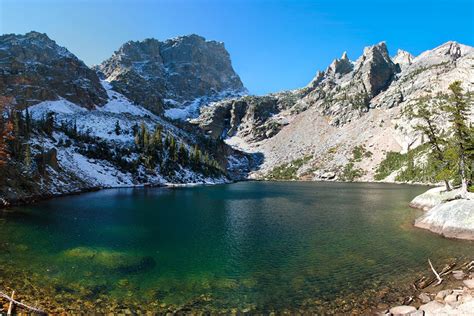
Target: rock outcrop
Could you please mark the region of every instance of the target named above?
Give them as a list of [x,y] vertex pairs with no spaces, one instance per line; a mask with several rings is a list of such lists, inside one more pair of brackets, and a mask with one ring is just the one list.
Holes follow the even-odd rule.
[[276,134],[287,122],[275,115],[281,111],[292,107],[296,101],[296,97],[293,93],[289,92],[259,97],[253,96],[246,96],[239,99],[232,99],[223,101],[216,104],[212,104],[201,109],[201,114],[198,120],[192,121],[199,125],[204,131],[214,139],[221,138],[232,137],[238,133],[247,139],[253,141],[259,141],[270,137]]
[[202,97],[234,95],[245,90],[239,77],[232,68],[230,57],[222,42],[208,41],[197,35],[179,37],[161,42],[155,39],[148,39],[141,41],[130,41],[121,46],[111,57],[96,67],[112,85],[114,89],[123,94],[135,102],[144,106],[155,113],[162,113],[164,109],[176,107],[184,107],[186,103]]
[[[221,98],[225,91],[241,91],[244,87],[230,65],[229,55],[222,44],[193,35],[162,42],[151,40],[127,43],[102,68],[111,82],[99,79],[97,71],[91,69],[66,49],[59,46],[44,34],[31,32],[24,35],[4,35],[0,37],[0,95],[13,96],[14,100],[1,115],[9,116],[9,110],[16,117],[15,150],[7,161],[8,167],[0,169],[0,203],[20,203],[44,197],[74,193],[108,187],[144,185],[162,185],[166,183],[221,183],[244,178],[259,160],[258,155],[249,155],[235,149],[224,143],[205,138],[201,130],[184,122],[172,122],[144,108],[144,103],[161,114],[162,107],[152,108],[168,98],[172,98],[174,102],[201,97],[203,104],[211,98]],[[136,143],[139,133],[145,142],[153,134],[154,149],[143,150]],[[189,160],[193,153],[200,163]],[[123,91],[129,98],[117,91]],[[28,162],[22,160],[28,155]]]
[[474,240],[474,200],[459,199],[443,203],[436,206],[427,212],[415,222],[415,227],[424,228],[449,238],[453,238]]
[[107,100],[107,95],[95,71],[91,70],[80,60],[65,48],[58,45],[45,34],[30,32],[24,35],[9,34],[0,36],[0,94],[14,97],[19,107],[25,107],[46,100],[57,100],[62,98],[88,108],[103,105]]
[[414,58],[415,57],[408,52],[400,49],[397,52],[397,53],[392,59],[395,64],[397,64],[403,69],[408,66],[412,64]]

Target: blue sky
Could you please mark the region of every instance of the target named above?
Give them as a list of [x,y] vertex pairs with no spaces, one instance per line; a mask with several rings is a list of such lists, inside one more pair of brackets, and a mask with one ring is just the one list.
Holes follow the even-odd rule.
[[469,45],[474,45],[474,0],[454,0],[408,1],[404,0],[314,1],[226,0],[190,1],[178,0],[162,1],[140,0],[0,0],[0,33],[23,33],[33,30],[46,33],[59,44],[66,47],[89,65],[96,64],[107,58],[124,42],[152,37],[162,40],[179,35],[195,33],[207,38],[225,42],[235,69],[250,92],[260,94],[305,86],[318,70],[323,70],[336,57],[347,51],[350,59],[357,59],[364,47],[385,40],[392,55],[400,47],[416,55],[450,40],[454,40]]

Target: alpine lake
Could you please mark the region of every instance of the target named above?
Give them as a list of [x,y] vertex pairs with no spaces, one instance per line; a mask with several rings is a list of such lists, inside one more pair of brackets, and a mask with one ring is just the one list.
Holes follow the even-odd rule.
[[134,188],[112,189],[53,199],[0,211],[0,291],[8,293],[15,289],[17,299],[52,312],[87,312],[154,313],[158,312],[265,313],[276,312],[365,313],[382,302],[396,301],[420,273],[428,272],[427,258],[439,266],[453,258],[465,258],[474,254],[474,242],[446,239],[426,231],[414,228],[412,223],[422,212],[408,207],[409,200],[429,189],[425,186],[361,183],[275,182],[242,182],[222,185],[167,188]]

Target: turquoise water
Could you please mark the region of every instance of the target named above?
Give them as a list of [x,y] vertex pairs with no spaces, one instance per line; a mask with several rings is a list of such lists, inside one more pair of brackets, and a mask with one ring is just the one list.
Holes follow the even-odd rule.
[[153,301],[168,305],[180,306],[201,297],[201,307],[271,310],[298,308],[379,287],[406,276],[413,278],[413,273],[427,270],[427,258],[440,263],[452,257],[474,255],[474,243],[445,239],[426,231],[413,228],[411,224],[421,212],[407,207],[409,200],[428,189],[421,186],[378,184],[290,182],[242,182],[237,184],[180,188],[114,189],[54,199],[0,213],[0,237],[3,243],[0,249],[0,263],[37,276],[41,282],[51,283],[56,294],[71,293],[85,299],[124,297],[141,304]]

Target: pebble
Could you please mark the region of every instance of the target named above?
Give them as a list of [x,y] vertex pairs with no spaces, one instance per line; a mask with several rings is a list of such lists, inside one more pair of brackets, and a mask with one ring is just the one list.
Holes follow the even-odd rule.
[[438,292],[435,297],[435,300],[439,302],[443,303],[446,296],[452,294],[453,291],[451,290],[443,290],[439,292]]
[[419,310],[423,311],[426,313],[432,313],[444,307],[444,304],[441,303],[436,301],[432,301],[428,303],[420,306]]
[[470,289],[474,289],[474,279],[467,279],[469,280],[464,280],[463,282],[465,286],[466,286]]
[[458,306],[461,303],[458,300],[458,295],[454,294],[450,294],[445,297],[444,301],[451,306],[454,307]]
[[462,280],[464,278],[465,274],[462,270],[456,270],[452,272],[454,278],[458,280]]
[[428,294],[424,293],[421,293],[418,297],[421,301],[424,305],[425,304],[431,301],[431,299]]
[[417,312],[417,310],[415,307],[406,305],[400,305],[402,306],[397,306],[390,309],[390,313],[394,316],[410,316]]

